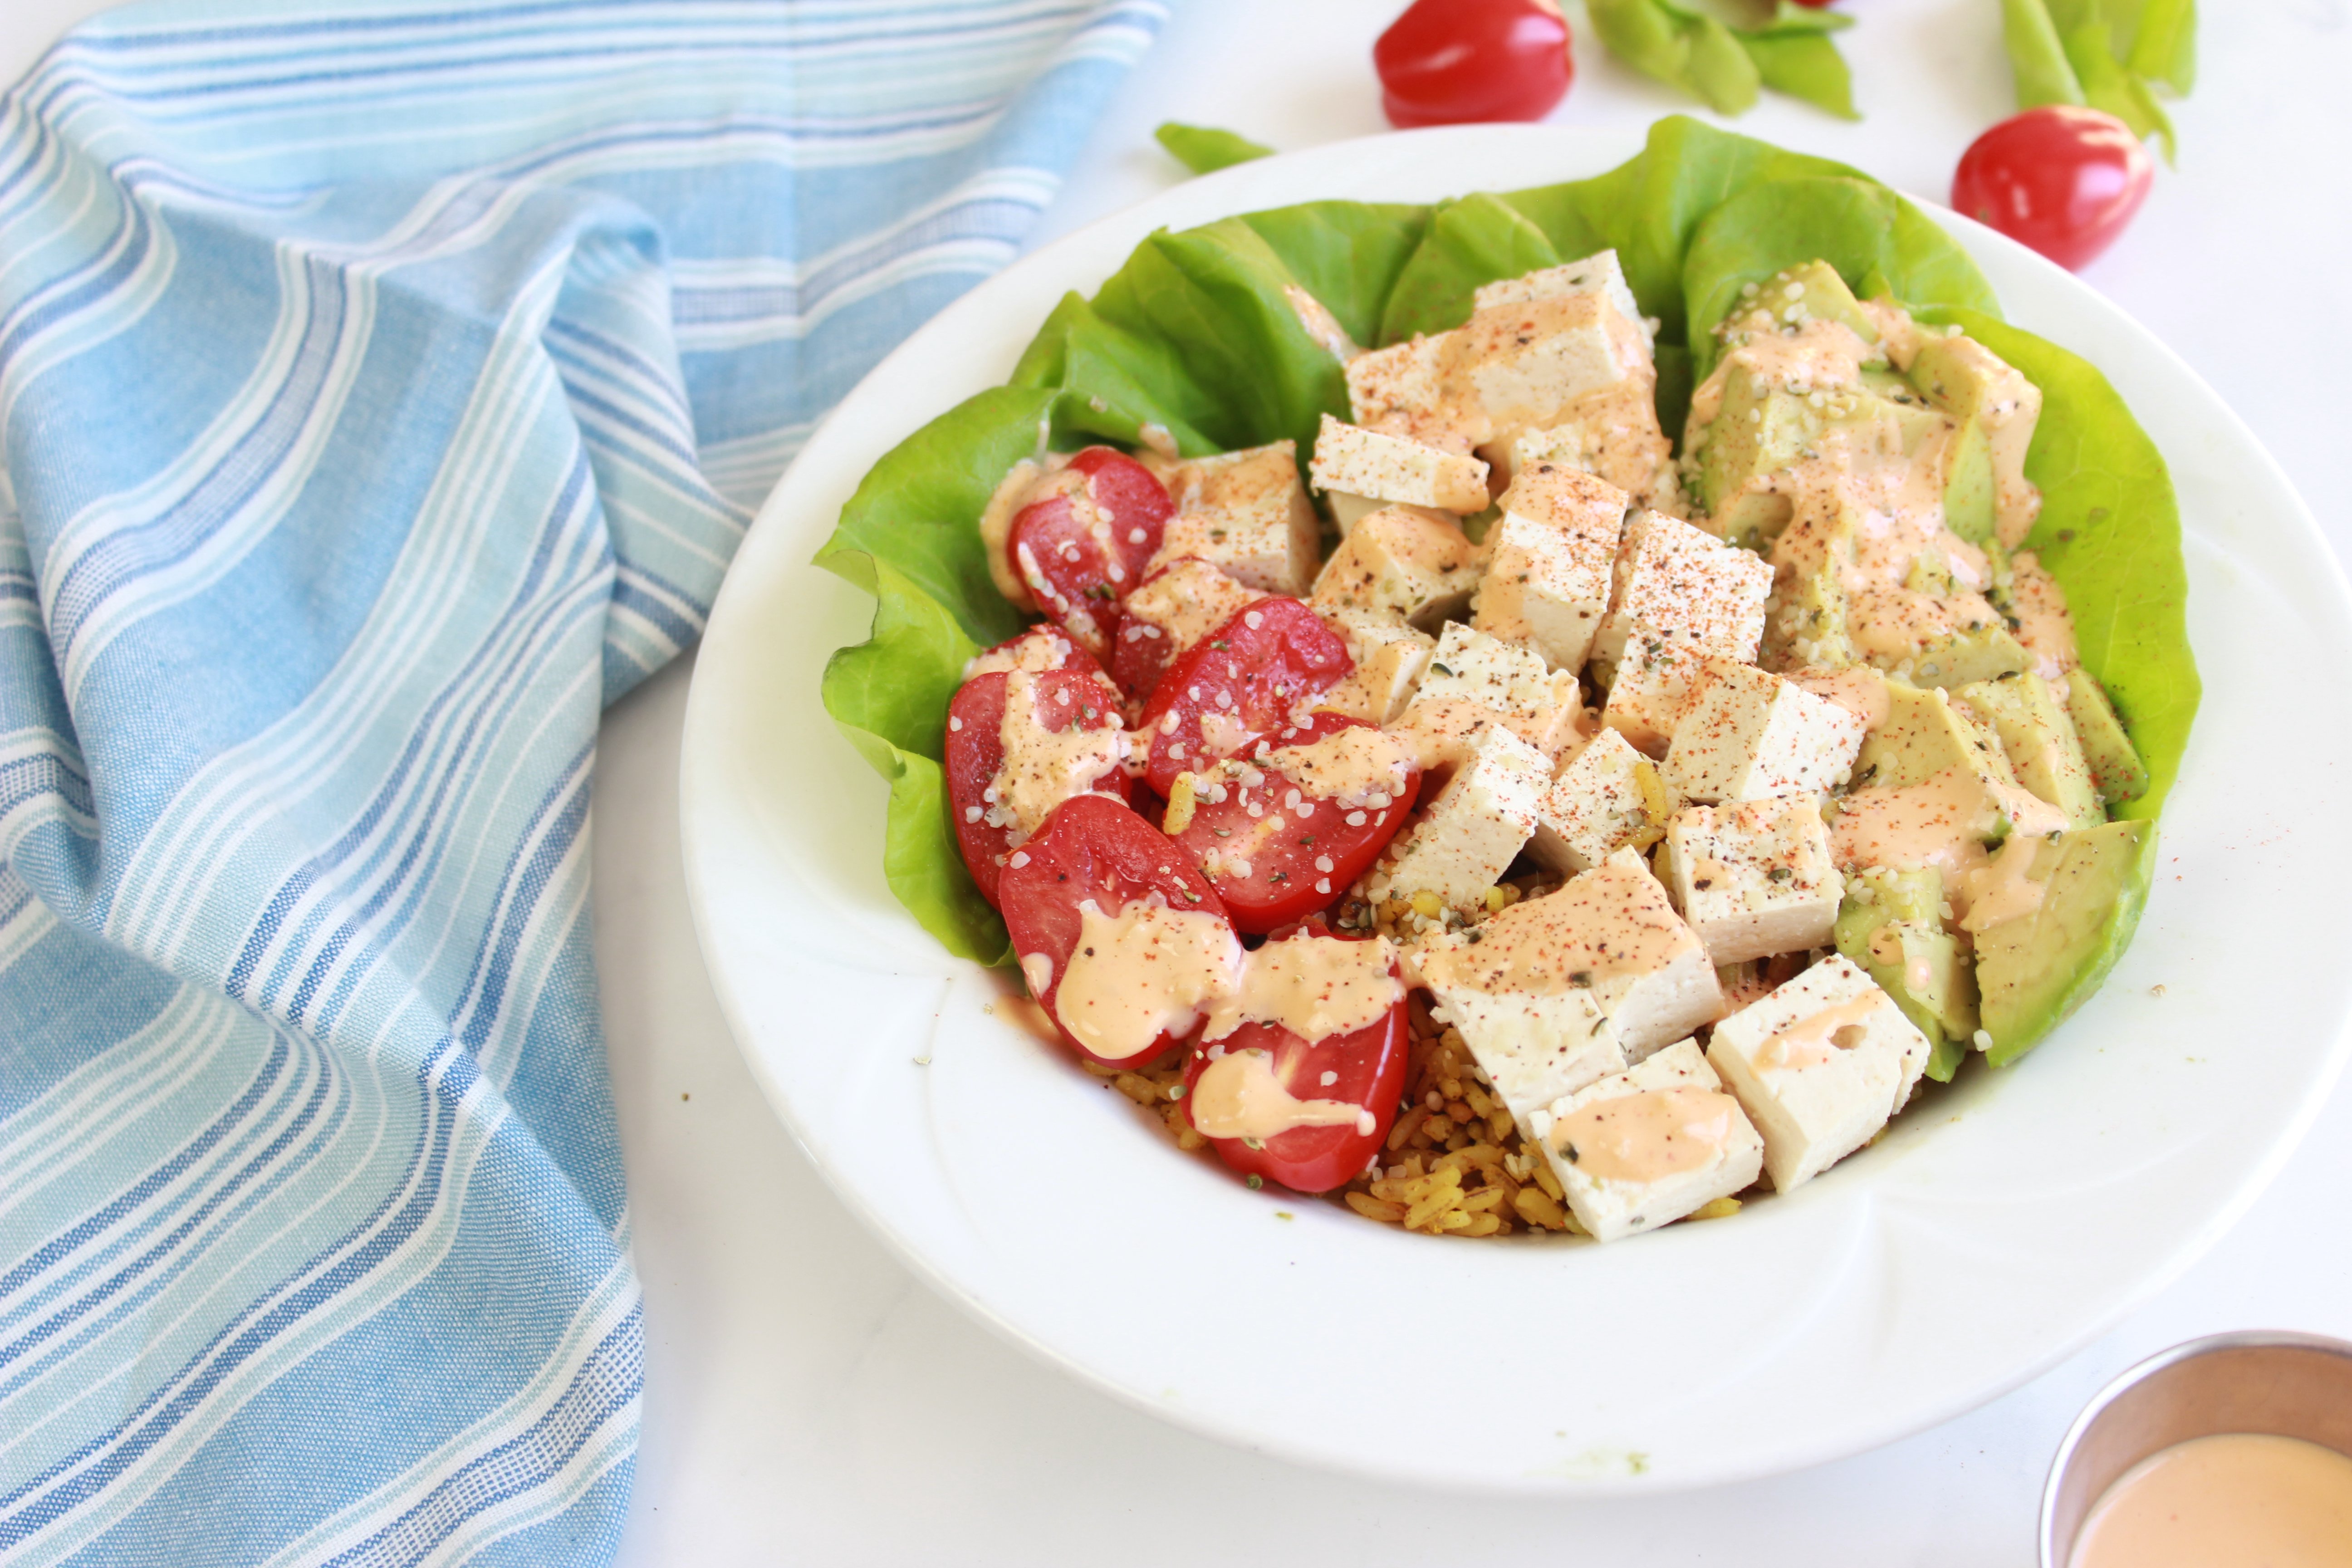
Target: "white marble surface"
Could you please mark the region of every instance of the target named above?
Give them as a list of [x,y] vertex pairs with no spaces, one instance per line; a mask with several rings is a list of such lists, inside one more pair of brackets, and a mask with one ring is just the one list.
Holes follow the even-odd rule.
[[[2028,1565],[2041,1475],[2060,1433],[2094,1386],[2139,1355],[2197,1332],[2261,1324],[2352,1335],[2352,1252],[2344,1247],[2341,1195],[2352,1188],[2352,1090],[2341,1089],[2276,1183],[2215,1250],[2073,1362],[1973,1414],[1873,1454],[1762,1484],[1657,1500],[1577,1505],[1461,1499],[1381,1488],[1281,1465],[1176,1431],[1066,1381],[994,1340],[913,1281],[833,1199],[761,1101],[719,1019],[688,919],[677,847],[676,759],[688,665],[656,677],[607,716],[597,802],[596,914],[609,1041],[648,1308],[649,1370],[636,1503],[621,1555],[628,1565],[1182,1563],[1419,1563],[1447,1555],[1679,1564]],[[2184,150],[2126,239],[2086,276],[2170,342],[2248,420],[2308,498],[2341,556],[2352,555],[2352,508],[2331,483],[2352,406],[2338,380],[2352,359],[2352,316],[2335,310],[2352,229],[2352,5],[2346,0],[2239,0],[2206,8],[2199,93],[2175,111]],[[1381,129],[1368,50],[1395,0],[1191,0],[1139,68],[1045,221],[1041,240],[1112,211],[1178,177],[1147,134],[1163,118],[1222,124],[1289,149]],[[1845,37],[1867,120],[1854,126],[1769,100],[1739,129],[1857,163],[1902,186],[1940,198],[1960,150],[2010,108],[1993,0],[1844,0],[1861,24]],[[1398,1441],[1476,1445],[1481,1364],[1417,1373],[1400,1326]],[[1684,106],[1602,57],[1578,16],[1580,79],[1555,118],[1565,123],[1635,124]],[[10,79],[93,0],[5,0],[0,6],[0,79]],[[2338,671],[2312,680],[2315,720],[2347,718]]]

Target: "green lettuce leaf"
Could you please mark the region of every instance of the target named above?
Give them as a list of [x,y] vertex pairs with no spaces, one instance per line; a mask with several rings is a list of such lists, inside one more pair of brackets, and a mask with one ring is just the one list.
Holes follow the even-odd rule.
[[2083,665],[2105,686],[2150,776],[2147,792],[2115,815],[2154,819],[2178,771],[2202,689],[2186,630],[2187,579],[2177,503],[2165,460],[2105,375],[2081,357],[1979,311],[1922,311],[1923,319],[1953,322],[2025,374],[2043,392],[2044,407],[2027,457],[2026,474],[2043,492],[2042,509],[2027,543],[2065,592]]
[[1850,71],[1828,34],[1853,25],[1850,16],[1777,0],[1766,15],[1756,5],[1689,4],[1683,0],[1589,0],[1588,14],[1607,48],[1638,70],[1696,97],[1719,113],[1737,116],[1755,105],[1760,85],[1795,96],[1845,119],[1860,119],[1853,102]]
[[1160,124],[1153,133],[1156,140],[1192,174],[1203,174],[1270,155],[1273,149],[1225,130],[1170,121]]
[[2158,88],[2184,96],[2194,83],[2194,0],[2002,0],[2004,36],[2021,110],[2050,105],[2085,105],[2117,117],[2138,136],[2157,135],[2168,163],[2177,155],[2174,132],[2157,95]]

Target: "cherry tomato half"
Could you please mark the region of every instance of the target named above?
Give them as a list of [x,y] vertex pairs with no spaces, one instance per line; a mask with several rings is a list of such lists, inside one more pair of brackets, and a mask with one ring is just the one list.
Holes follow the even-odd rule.
[[[1118,694],[1096,662],[1053,628],[1040,626],[1010,639],[974,661],[975,672],[950,700],[944,752],[946,781],[959,848],[983,897],[996,904],[1000,874],[1008,856],[1058,801],[1047,800],[1041,810],[1026,798],[1056,781],[1038,777],[1006,796],[1004,729],[1018,679],[1022,684],[1021,711],[1045,733],[1060,734],[1075,729],[1118,730],[1124,719]],[[1129,780],[1115,763],[1082,787],[1123,801],[1130,791]],[[1025,805],[1034,820],[1022,821]]]
[[[1422,773],[1403,748],[1374,726],[1339,714],[1318,713],[1303,725],[1286,728],[1267,738],[1276,750],[1262,765],[1247,758],[1232,758],[1195,773],[1193,813],[1175,839],[1214,885],[1239,931],[1268,931],[1330,907],[1370,866],[1404,824],[1418,793]],[[1381,775],[1367,786],[1323,776],[1308,766],[1280,767],[1292,750],[1359,731],[1357,761]],[[1319,753],[1336,761],[1341,753],[1325,746]]]
[[1139,580],[1160,545],[1166,523],[1176,509],[1161,483],[1135,459],[1108,447],[1089,447],[1075,455],[1065,468],[1042,483],[1015,516],[1007,538],[1015,568],[1048,616],[1098,661],[1109,658],[1118,602]]
[[[1323,1124],[1296,1126],[1255,1142],[1241,1137],[1211,1137],[1211,1145],[1227,1166],[1305,1194],[1322,1193],[1340,1185],[1360,1172],[1385,1139],[1397,1112],[1409,1058],[1407,1005],[1401,984],[1395,1003],[1375,1024],[1311,1042],[1277,1023],[1247,1022],[1217,1041],[1196,1045],[1186,1058],[1184,1110],[1190,1121],[1202,1078],[1217,1061],[1252,1052],[1262,1053],[1273,1079],[1290,1099],[1357,1110],[1358,1115]],[[1295,942],[1354,941],[1305,930],[1259,949],[1259,956]]]
[[1174,662],[1161,677],[1137,725],[1150,745],[1147,779],[1153,790],[1166,797],[1177,774],[1243,752],[1250,743],[1289,724],[1293,710],[1336,684],[1354,668],[1345,645],[1307,605],[1293,598],[1276,596],[1255,601]]
[[2139,209],[2153,182],[2153,161],[2140,139],[2117,118],[2089,108],[2053,105],[2030,110],[1992,127],[1969,146],[1955,172],[1952,207],[2025,244],[2069,269],[2078,269],[2109,247]]
[[1387,116],[1399,129],[1472,121],[1538,121],[1565,95],[1574,76],[1570,28],[1554,0],[1416,0],[1377,40],[1373,53]]
[[1173,560],[1140,582],[1123,600],[1121,620],[1108,669],[1117,685],[1138,705],[1150,700],[1166,667],[1205,635],[1260,597],[1259,590],[1244,586],[1209,563],[1189,556]]
[[[1041,831],[1009,856],[999,884],[1002,910],[1031,994],[1054,1019],[1066,1045],[1082,1056],[1109,1067],[1150,1061],[1199,1026],[1199,1007],[1228,987],[1243,956],[1239,941],[1213,889],[1176,845],[1123,803],[1097,795],[1080,795],[1057,806]],[[1161,923],[1141,933],[1138,945],[1156,936],[1160,943],[1129,967],[1132,985],[1100,988],[1085,997],[1065,998],[1063,984],[1087,935],[1087,903],[1099,918],[1115,921],[1133,909]],[[1203,958],[1214,976],[1206,988],[1190,983]],[[1138,1019],[1152,1031],[1142,1039],[1130,1038]]]

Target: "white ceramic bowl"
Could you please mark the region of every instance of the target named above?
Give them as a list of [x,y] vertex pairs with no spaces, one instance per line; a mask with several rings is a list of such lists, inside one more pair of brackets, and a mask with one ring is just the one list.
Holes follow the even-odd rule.
[[1008,374],[1019,350],[1066,289],[1092,289],[1152,229],[1324,196],[1412,201],[1592,175],[1639,150],[1633,135],[1474,126],[1385,137],[1255,163],[1192,182],[1041,250],[950,306],[875,371],[824,424],[761,510],[718,600],[689,700],[682,771],[686,863],[706,958],[737,1038],[774,1107],[845,1201],[934,1287],[1019,1345],[1131,1404],[1231,1442],[1312,1464],[1440,1486],[1542,1492],[1651,1491],[1779,1473],[1886,1442],[1970,1408],[2063,1359],[2188,1265],[2235,1219],[2284,1161],[2343,1062],[2352,994],[2352,839],[2326,813],[2352,775],[2341,680],[2352,671],[2352,618],[2342,577],[2309,514],[2243,426],[2175,356],[2090,289],[2011,242],[1944,214],[2019,322],[2090,357],[2116,384],[2169,459],[2180,497],[2206,702],[2164,821],[2163,868],[2136,942],[2094,1002],[2016,1068],[1983,1070],[1790,1199],[1605,1247],[1541,1239],[1483,1245],[1402,1235],[1315,1202],[1276,1202],[1175,1151],[1139,1113],[1021,1026],[1009,975],[950,959],[894,902],[880,874],[885,790],[821,710],[817,677],[834,647],[864,639],[872,602],[807,563],[869,465],[920,424]]

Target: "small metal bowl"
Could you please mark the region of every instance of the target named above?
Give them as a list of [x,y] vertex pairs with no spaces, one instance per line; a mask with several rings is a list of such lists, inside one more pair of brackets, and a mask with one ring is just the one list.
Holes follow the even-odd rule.
[[2352,1456],[2352,1343],[2326,1337],[2284,1331],[2250,1331],[2214,1335],[2185,1342],[2150,1357],[2116,1377],[2088,1404],[2058,1447],[2043,1494],[2040,1525],[2041,1568],[2067,1568],[2079,1531],[2105,1490],[2135,1465],[2162,1449],[2198,1437],[2240,1432],[2301,1437]]

